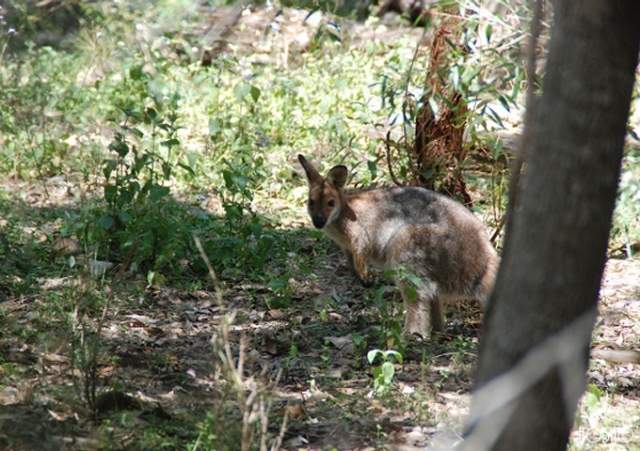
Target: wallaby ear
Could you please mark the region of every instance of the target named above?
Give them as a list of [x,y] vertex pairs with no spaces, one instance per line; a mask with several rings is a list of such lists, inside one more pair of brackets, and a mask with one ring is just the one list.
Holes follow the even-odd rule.
[[341,188],[345,185],[348,175],[348,170],[346,166],[340,165],[332,168],[327,175],[327,179],[337,188]]
[[309,182],[313,182],[317,180],[321,177],[319,173],[315,167],[301,154],[299,154],[298,159],[301,165],[305,171],[307,178]]

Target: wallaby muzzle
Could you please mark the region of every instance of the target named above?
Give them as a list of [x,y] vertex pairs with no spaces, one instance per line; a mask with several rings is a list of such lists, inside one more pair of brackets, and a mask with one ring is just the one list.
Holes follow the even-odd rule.
[[321,213],[318,213],[312,217],[312,221],[314,225],[317,229],[321,229],[326,225],[327,221],[326,217]]

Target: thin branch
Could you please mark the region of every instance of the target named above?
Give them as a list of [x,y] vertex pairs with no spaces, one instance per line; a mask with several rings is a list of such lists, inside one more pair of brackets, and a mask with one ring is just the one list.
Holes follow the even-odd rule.
[[511,177],[509,188],[508,202],[505,214],[503,220],[506,225],[506,234],[509,230],[509,220],[519,200],[520,180],[523,168],[530,152],[534,126],[537,107],[537,100],[535,91],[536,67],[536,50],[539,37],[541,30],[541,20],[543,12],[543,4],[544,0],[532,0],[533,12],[530,29],[530,38],[526,56],[526,72],[528,81],[524,122],[524,128],[519,152],[512,164]]

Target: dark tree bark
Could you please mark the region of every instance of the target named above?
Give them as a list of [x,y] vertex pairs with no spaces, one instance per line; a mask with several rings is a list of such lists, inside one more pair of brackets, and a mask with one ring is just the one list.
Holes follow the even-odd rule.
[[605,261],[608,241],[640,41],[640,2],[633,0],[565,0],[555,2],[555,23],[552,33],[542,94],[530,128],[532,138],[508,224],[502,263],[487,313],[467,437],[463,446],[464,450],[562,450],[566,447],[578,400],[585,387],[589,343],[596,314],[598,294]]

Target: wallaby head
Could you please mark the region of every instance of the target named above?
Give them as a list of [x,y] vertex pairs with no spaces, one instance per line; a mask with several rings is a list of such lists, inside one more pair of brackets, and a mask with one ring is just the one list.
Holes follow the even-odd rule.
[[316,168],[302,155],[298,155],[299,161],[305,171],[309,185],[308,211],[314,225],[317,229],[321,229],[340,215],[341,209],[344,203],[344,196],[343,189],[348,175],[348,171],[346,167],[342,165],[333,167],[328,173],[326,178],[320,175]]

